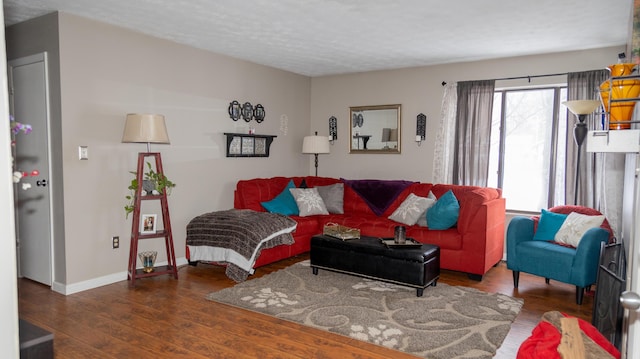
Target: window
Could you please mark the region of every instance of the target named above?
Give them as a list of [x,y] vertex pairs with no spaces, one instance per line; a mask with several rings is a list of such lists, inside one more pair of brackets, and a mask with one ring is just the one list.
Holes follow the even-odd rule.
[[513,210],[537,212],[541,209],[564,203],[564,175],[566,152],[566,134],[567,128],[566,109],[559,104],[566,100],[566,87],[544,88],[495,91],[492,125],[488,185],[502,188],[508,209]]

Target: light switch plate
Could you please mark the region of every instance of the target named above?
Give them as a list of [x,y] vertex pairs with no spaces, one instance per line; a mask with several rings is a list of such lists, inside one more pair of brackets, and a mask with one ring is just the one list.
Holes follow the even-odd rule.
[[88,160],[88,146],[79,146],[78,151],[79,149],[79,160]]

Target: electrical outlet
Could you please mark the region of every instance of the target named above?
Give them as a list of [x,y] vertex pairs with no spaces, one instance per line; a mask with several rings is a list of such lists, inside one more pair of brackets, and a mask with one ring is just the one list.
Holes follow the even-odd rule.
[[120,244],[119,240],[119,236],[113,236],[112,239],[112,243],[113,249],[119,248],[119,244]]

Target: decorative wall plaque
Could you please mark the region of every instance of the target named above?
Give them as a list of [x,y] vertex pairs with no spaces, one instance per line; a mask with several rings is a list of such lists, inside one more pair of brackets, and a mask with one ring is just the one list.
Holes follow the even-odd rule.
[[227,140],[226,153],[226,157],[269,157],[270,146],[276,136],[272,135],[247,134],[233,133],[224,133]]

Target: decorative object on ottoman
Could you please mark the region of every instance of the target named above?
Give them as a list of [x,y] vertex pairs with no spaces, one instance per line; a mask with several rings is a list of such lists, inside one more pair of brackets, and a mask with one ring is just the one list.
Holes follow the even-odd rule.
[[337,223],[328,223],[324,225],[323,234],[329,236],[343,240],[356,239],[360,238],[360,229],[352,228],[336,224]]

